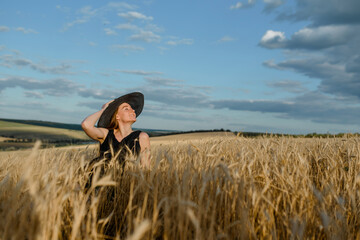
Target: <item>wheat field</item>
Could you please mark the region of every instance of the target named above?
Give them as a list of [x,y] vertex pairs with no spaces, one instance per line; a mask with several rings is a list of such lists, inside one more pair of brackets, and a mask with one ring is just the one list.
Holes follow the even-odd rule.
[[38,144],[31,151],[15,152],[4,152],[0,154],[0,239],[199,239],[360,239],[360,138],[346,136],[342,138],[311,138],[273,137],[246,138],[239,136],[219,136],[179,141],[152,142],[152,166],[150,170],[141,169],[138,159],[129,158],[124,170],[112,161],[105,175],[100,177],[99,172],[95,173],[91,189],[83,191],[89,175],[85,167],[87,162],[96,156],[97,147],[38,150]]

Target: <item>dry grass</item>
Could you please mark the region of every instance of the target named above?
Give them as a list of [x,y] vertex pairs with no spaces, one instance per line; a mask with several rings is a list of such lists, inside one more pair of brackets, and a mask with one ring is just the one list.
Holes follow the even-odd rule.
[[96,155],[96,149],[91,148],[39,150],[35,148],[27,155],[7,154],[0,154],[0,239],[185,239],[360,239],[360,138],[324,139],[300,139],[284,137],[257,138],[251,139],[238,137],[203,138],[202,140],[152,144],[152,170],[142,170],[135,159],[129,159],[123,173],[114,161],[108,171],[108,175],[99,179],[97,173],[94,178],[93,187],[86,194],[83,189],[87,180],[84,165]]

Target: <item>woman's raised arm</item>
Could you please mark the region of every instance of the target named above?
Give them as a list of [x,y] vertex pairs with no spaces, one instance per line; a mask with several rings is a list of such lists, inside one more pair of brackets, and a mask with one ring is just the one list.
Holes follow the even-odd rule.
[[108,129],[104,128],[99,128],[95,127],[96,122],[97,122],[101,115],[108,105],[108,104],[112,102],[113,101],[110,101],[108,102],[102,106],[102,109],[92,114],[87,117],[82,121],[81,125],[86,134],[91,138],[98,141],[103,142],[106,137],[107,133],[108,133]]

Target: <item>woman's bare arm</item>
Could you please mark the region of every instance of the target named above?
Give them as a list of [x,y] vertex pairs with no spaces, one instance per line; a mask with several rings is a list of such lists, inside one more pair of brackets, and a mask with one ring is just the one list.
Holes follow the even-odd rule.
[[95,125],[98,120],[103,112],[111,101],[103,105],[101,110],[94,113],[85,118],[82,122],[81,125],[86,134],[91,138],[98,141],[103,142],[107,134],[108,130],[109,129],[103,128],[99,128],[95,127]]
[[141,132],[139,136],[139,141],[141,149],[140,158],[140,162],[142,166],[149,169],[150,167],[150,146],[150,140],[148,134],[144,132]]

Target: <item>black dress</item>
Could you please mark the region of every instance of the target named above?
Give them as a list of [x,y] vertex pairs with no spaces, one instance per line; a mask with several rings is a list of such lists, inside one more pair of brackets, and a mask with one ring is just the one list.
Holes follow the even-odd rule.
[[90,172],[89,178],[85,188],[87,190],[90,188],[93,174],[95,170],[94,165],[99,162],[103,160],[103,164],[101,166],[100,175],[103,175],[105,170],[106,166],[114,156],[122,168],[125,164],[125,159],[128,154],[133,154],[134,156],[138,156],[140,152],[140,148],[139,137],[141,131],[134,131],[124,138],[119,142],[116,138],[114,134],[114,130],[110,129],[103,143],[100,144],[100,153],[98,157],[90,161],[88,168]]
[[120,164],[124,164],[125,158],[128,153],[129,155],[129,149],[133,155],[139,155],[140,151],[139,134],[140,136],[141,131],[134,131],[124,138],[119,142],[116,138],[114,134],[114,130],[112,130],[112,129],[108,131],[108,134],[106,138],[102,144],[100,144],[100,155],[99,157],[92,160],[93,161],[104,159],[107,161],[111,160],[111,158],[116,157]]

